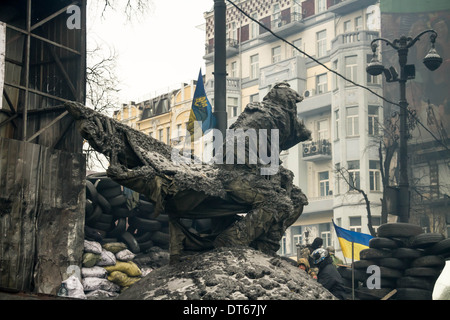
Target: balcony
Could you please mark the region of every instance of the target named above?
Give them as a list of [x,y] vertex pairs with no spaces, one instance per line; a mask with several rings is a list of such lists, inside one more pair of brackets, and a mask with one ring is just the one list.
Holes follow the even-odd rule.
[[[231,39],[229,38],[227,39],[226,40],[226,54],[227,58],[228,58],[239,53],[239,41],[235,39]],[[204,59],[206,60],[213,61],[214,57],[214,44],[212,43],[207,43],[205,46],[205,54]]]
[[[279,36],[286,37],[298,32],[302,31],[305,27],[303,20],[303,15],[300,13],[292,13],[285,16],[281,16],[275,19],[270,22],[270,30],[274,32]],[[270,33],[264,30],[265,31],[260,33],[259,38],[264,41],[273,41],[278,39]]]
[[369,46],[372,40],[380,36],[378,31],[359,30],[359,31],[348,32],[339,35],[331,41],[331,51],[333,51],[347,47],[351,47],[357,45],[365,45]]
[[332,159],[331,152],[331,144],[329,140],[323,139],[323,140],[308,142],[302,144],[303,150],[303,160],[308,161],[324,161]]
[[[228,77],[226,79],[226,87],[227,93],[234,92],[239,93],[241,89],[240,78],[236,78]],[[207,93],[211,93],[213,96],[214,88],[214,79],[212,78],[205,83],[205,90]]]
[[357,10],[366,8],[371,5],[376,3],[378,1],[374,0],[331,0],[332,4],[328,7],[328,11],[330,11],[336,14],[340,15],[344,15]]

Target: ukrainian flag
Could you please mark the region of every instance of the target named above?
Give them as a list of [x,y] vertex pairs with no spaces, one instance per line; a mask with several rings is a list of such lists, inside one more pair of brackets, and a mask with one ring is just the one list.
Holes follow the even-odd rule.
[[216,124],[216,120],[212,112],[212,107],[207,97],[205,92],[202,73],[200,68],[200,70],[197,83],[193,98],[191,110],[188,124],[187,129],[193,139],[195,128],[194,124],[196,121],[201,123],[202,134],[205,134],[206,131],[210,129],[215,128]]
[[[333,220],[333,224],[344,256],[353,260],[360,260],[359,251],[369,248],[369,241],[374,237],[370,235],[348,230],[342,228],[337,226]],[[353,252],[354,254],[352,258],[352,244],[353,242]]]

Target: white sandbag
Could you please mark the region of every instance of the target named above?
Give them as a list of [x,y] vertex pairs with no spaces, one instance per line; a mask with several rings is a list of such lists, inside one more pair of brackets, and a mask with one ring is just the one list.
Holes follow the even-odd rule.
[[103,250],[101,244],[97,242],[94,241],[84,240],[84,251],[96,254],[101,254],[102,250]]
[[109,298],[116,297],[120,294],[117,292],[113,292],[102,290],[97,290],[90,292],[86,293],[86,297],[89,299],[90,298]]
[[114,254],[114,253],[111,252],[103,249],[102,251],[100,260],[97,262],[97,266],[108,266],[115,265],[116,263],[116,258]]
[[90,277],[105,278],[107,277],[107,272],[103,267],[99,266],[95,266],[90,268],[84,268],[86,267],[81,268],[81,276],[84,278]]
[[122,261],[130,261],[134,259],[136,255],[129,250],[127,249],[121,251],[116,253],[116,259]]
[[85,299],[86,299],[83,286],[77,276],[73,275],[68,278],[61,283],[64,284],[67,289],[67,296],[72,298]]
[[87,292],[99,290],[103,290],[111,292],[119,292],[121,287],[108,280],[103,278],[89,277],[82,279],[82,284],[85,292]]

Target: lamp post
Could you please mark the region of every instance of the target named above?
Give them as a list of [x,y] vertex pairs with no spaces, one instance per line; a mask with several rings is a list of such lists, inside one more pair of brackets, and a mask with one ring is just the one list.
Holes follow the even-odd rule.
[[[409,196],[409,187],[407,167],[407,143],[408,131],[407,127],[408,109],[408,103],[406,99],[406,81],[415,78],[415,65],[407,65],[408,50],[426,33],[430,33],[431,48],[427,55],[424,57],[423,62],[430,71],[436,70],[442,64],[442,59],[435,49],[435,42],[437,35],[435,31],[430,29],[422,32],[414,38],[403,36],[392,41],[382,38],[376,38],[371,43],[371,47],[373,52],[373,56],[366,69],[367,73],[374,76],[384,73],[387,82],[399,82],[400,92],[400,98],[399,102],[400,110],[399,161],[399,171],[400,175],[399,184],[399,190],[397,197],[399,222],[409,222],[409,211],[410,205]],[[399,58],[400,72],[400,76],[393,67],[386,69],[376,57],[377,41],[382,41],[396,50]]]
[[214,31],[214,114],[216,118],[216,127],[222,134],[224,138],[227,127],[226,96],[226,5],[225,0],[214,0],[214,24],[215,22]]

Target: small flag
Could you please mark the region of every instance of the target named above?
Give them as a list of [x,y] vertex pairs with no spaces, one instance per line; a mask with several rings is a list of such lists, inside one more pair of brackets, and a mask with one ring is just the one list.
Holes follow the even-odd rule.
[[192,137],[194,137],[195,122],[200,122],[201,124],[202,134],[204,134],[207,130],[215,128],[216,120],[212,112],[212,107],[207,97],[205,92],[202,73],[200,68],[200,70],[197,83],[193,98],[189,121],[187,129]]
[[[369,241],[374,237],[370,235],[348,230],[342,228],[337,226],[333,220],[333,224],[344,256],[348,258],[352,258],[353,260],[360,260],[359,251],[369,248]],[[354,247],[353,250],[355,255],[352,257],[352,242]]]

